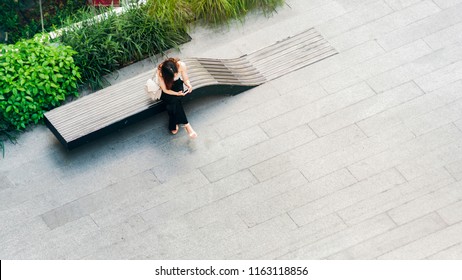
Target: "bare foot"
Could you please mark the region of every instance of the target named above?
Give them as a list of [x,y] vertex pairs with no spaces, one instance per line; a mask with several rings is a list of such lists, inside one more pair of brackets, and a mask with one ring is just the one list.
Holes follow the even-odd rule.
[[173,135],[177,134],[179,129],[178,125],[176,125],[176,129],[171,131],[171,132]]

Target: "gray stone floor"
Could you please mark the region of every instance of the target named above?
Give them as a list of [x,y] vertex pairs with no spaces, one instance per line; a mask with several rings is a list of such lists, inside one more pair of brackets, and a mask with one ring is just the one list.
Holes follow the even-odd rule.
[[[256,50],[314,26],[339,51],[338,55],[287,75],[234,97],[218,95],[198,99],[186,105],[187,115],[200,136],[194,141],[188,140],[185,131],[173,137],[166,131],[166,114],[158,115],[70,152],[65,151],[45,126],[39,126],[21,136],[17,145],[7,145],[6,157],[0,161],[0,259],[462,259],[462,0],[289,0],[287,5],[271,18],[253,14],[244,23],[217,30],[198,28],[190,32],[193,40],[182,48],[179,56],[234,57]],[[149,69],[153,64],[146,61],[124,71],[121,76],[127,77]]]

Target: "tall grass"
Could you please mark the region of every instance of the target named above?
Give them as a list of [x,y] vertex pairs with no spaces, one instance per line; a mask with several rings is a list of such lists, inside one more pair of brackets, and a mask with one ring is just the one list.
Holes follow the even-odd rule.
[[283,0],[245,0],[243,1],[247,2],[247,7],[250,9],[260,10],[264,12],[265,15],[269,15],[275,12],[276,12],[277,8],[283,5],[286,2]]
[[118,34],[122,36],[121,40],[124,54],[121,60],[124,65],[164,51],[172,47],[176,47],[180,43],[184,43],[188,37],[186,31],[188,26],[183,22],[178,19],[176,25],[171,23],[158,17],[154,16],[149,13],[149,5],[145,5],[137,8],[133,8],[129,10],[119,18],[121,21],[119,27],[124,30]]
[[[121,50],[116,42],[112,39],[114,35],[112,31],[114,25],[117,18],[116,14],[113,10],[109,10],[103,15],[99,21],[95,18],[96,12],[96,8],[89,7],[72,18],[67,19],[69,25],[62,33],[60,40],[63,44],[70,46],[78,52],[74,57],[75,62],[82,71],[82,80],[89,83],[93,88],[103,87],[106,83],[102,76],[111,72],[119,65],[116,58],[120,55]],[[81,21],[81,24],[76,25],[72,25],[72,23]]]
[[150,15],[160,22],[169,26],[173,29],[178,29],[183,30],[187,29],[189,24],[195,19],[195,16],[191,6],[188,0],[148,0],[146,4]]
[[150,14],[148,5],[131,5],[123,14],[117,15],[113,9],[109,9],[105,14],[98,19],[94,17],[96,12],[94,8],[90,7],[77,18],[70,19],[69,23],[83,20],[80,25],[69,25],[68,29],[63,32],[60,38],[61,42],[77,50],[78,54],[74,57],[76,63],[82,70],[82,80],[87,82],[93,89],[98,89],[107,85],[104,75],[137,61],[176,46],[181,42],[184,42],[187,35],[184,27],[171,25],[167,22],[159,20]]
[[249,12],[255,10],[261,10],[266,16],[276,11],[278,7],[284,4],[285,0],[188,0],[196,16],[196,18],[209,25],[216,26],[226,23],[233,19],[241,19]]
[[229,19],[238,18],[241,12],[242,7],[239,5],[232,5],[238,1],[222,0],[190,0],[193,10],[198,19],[202,20],[209,24],[218,25],[228,21]]

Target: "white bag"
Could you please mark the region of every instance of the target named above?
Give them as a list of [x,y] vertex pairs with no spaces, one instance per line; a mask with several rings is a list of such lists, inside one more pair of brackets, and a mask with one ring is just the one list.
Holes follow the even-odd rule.
[[160,99],[162,92],[162,91],[159,85],[157,74],[155,76],[155,81],[153,78],[149,78],[146,83],[144,88],[147,95],[154,101],[156,101]]

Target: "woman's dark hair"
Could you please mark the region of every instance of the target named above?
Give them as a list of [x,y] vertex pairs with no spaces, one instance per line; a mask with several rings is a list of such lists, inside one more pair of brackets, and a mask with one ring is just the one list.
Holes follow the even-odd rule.
[[170,58],[166,60],[160,65],[159,64],[159,69],[161,73],[163,79],[167,88],[167,89],[171,89],[173,84],[174,79],[174,75],[178,72],[178,69],[177,64],[178,60],[173,58]]

